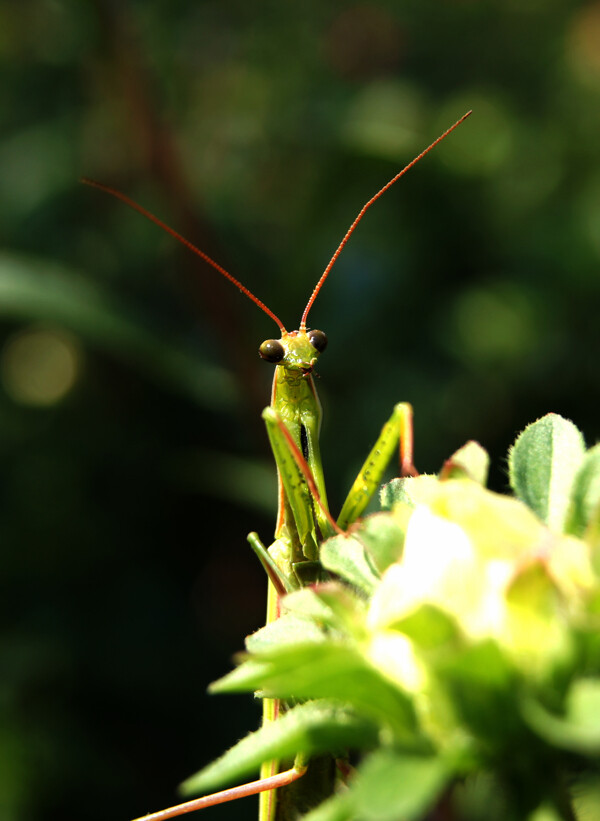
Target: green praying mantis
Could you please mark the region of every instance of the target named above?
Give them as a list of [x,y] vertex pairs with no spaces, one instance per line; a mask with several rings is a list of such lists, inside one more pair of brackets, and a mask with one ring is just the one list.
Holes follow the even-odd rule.
[[[298,330],[288,331],[278,317],[246,287],[215,261],[153,214],[119,191],[89,179],[83,181],[117,198],[156,224],[225,277],[274,321],[281,332],[281,339],[268,339],[260,345],[259,356],[275,366],[271,403],[262,413],[277,467],[279,490],[278,514],[273,543],[267,549],[255,532],[248,535],[248,540],[268,574],[267,624],[279,617],[281,597],[293,591],[322,580],[319,558],[320,543],[334,534],[347,531],[365,511],[395,450],[399,446],[401,476],[417,475],[413,464],[412,409],[408,403],[397,403],[358,475],[335,521],[329,510],[319,444],[319,435],[322,413],[313,378],[316,363],[328,344],[325,332],[307,327],[308,315],[340,253],[368,209],[400,178],[469,116],[470,110],[384,185],[362,208],[350,226],[314,288],[302,315]],[[284,791],[305,775],[312,763],[297,755],[292,767],[279,773],[279,762],[265,762],[258,780],[143,816],[144,821],[160,821],[249,795],[260,794],[259,821],[286,821],[293,817],[282,797]],[[275,721],[283,707],[275,699],[265,698],[263,702],[263,722]],[[335,761],[326,765],[331,770],[325,778],[332,792],[335,781]]]

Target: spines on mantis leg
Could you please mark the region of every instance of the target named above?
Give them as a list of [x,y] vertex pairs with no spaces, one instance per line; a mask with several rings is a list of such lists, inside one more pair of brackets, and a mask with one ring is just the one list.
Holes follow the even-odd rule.
[[385,423],[375,444],[364,463],[345,501],[337,521],[338,528],[345,530],[361,516],[382,480],[386,468],[399,442],[401,471],[402,475],[414,475],[415,471],[412,462],[412,406],[407,403],[399,403],[395,407],[389,420]]

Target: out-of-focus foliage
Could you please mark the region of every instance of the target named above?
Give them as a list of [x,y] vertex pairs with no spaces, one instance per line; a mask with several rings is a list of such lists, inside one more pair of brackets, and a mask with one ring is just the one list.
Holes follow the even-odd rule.
[[[268,397],[269,368],[256,357],[258,343],[275,332],[267,317],[153,226],[112,199],[77,184],[83,174],[115,186],[143,202],[231,270],[291,326],[297,322],[313,285],[358,209],[380,186],[469,107],[473,117],[378,202],[345,250],[310,317],[331,338],[319,385],[325,412],[323,452],[334,508],[395,401],[410,400],[416,409],[417,466],[429,471],[460,442],[473,437],[498,456],[525,422],[551,409],[578,420],[589,442],[597,438],[600,268],[600,3],[530,0],[446,2],[285,3],[194,0],[112,3],[104,0],[0,0],[0,428],[2,580],[0,814],[10,821],[125,818],[173,801],[169,787],[258,722],[249,700],[204,703],[205,685],[228,668],[228,657],[262,618],[263,577],[243,538],[256,527],[266,539],[273,525],[274,483],[258,412]],[[214,810],[212,817],[253,818],[254,803]],[[506,478],[496,467],[491,486],[503,487]]]

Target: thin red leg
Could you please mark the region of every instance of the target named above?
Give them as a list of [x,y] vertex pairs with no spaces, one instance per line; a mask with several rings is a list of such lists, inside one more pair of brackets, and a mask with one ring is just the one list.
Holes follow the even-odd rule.
[[306,767],[294,768],[270,777],[261,779],[199,798],[137,818],[133,821],[162,821],[208,807],[213,806],[281,787],[289,785],[304,775]]

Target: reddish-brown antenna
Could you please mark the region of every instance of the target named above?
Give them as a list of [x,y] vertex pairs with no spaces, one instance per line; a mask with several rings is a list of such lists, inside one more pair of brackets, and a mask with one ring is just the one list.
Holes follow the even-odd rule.
[[362,208],[353,222],[350,226],[316,285],[313,291],[302,316],[300,327],[300,331],[305,331],[308,314],[315,300],[339,255],[365,213],[376,200],[380,197],[399,179],[412,167],[465,120],[472,113],[470,109],[453,125],[449,128],[396,175],[373,196]]
[[81,178],[81,182],[96,188],[115,197],[150,220],[206,262],[232,283],[270,317],[274,320],[283,334],[287,332],[282,322],[272,311],[245,286],[214,260],[169,226],[145,208],[118,190],[88,178]]

